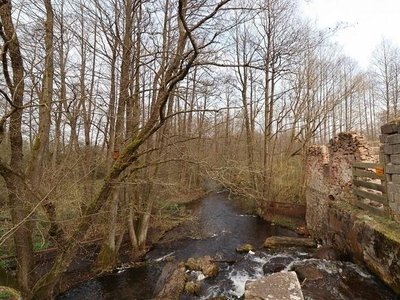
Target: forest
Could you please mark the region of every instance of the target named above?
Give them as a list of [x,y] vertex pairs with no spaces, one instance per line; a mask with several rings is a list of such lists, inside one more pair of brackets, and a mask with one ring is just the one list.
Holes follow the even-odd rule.
[[[191,199],[202,193],[204,180],[211,179],[252,203],[259,212],[272,201],[299,203],[304,201],[305,159],[309,145],[326,143],[338,132],[358,131],[371,142],[377,141],[381,124],[397,117],[400,92],[400,48],[385,37],[377,44],[367,69],[362,68],[332,41],[332,37],[347,26],[339,24],[334,28],[317,28],[314,21],[306,18],[301,9],[302,0],[101,0],[0,0],[1,71],[0,78],[0,255],[15,255],[18,285],[27,299],[53,299],[58,283],[84,241],[99,239],[102,247],[96,262],[99,271],[115,267],[123,237],[128,236],[133,260],[139,258],[146,250],[149,229],[166,210],[175,208],[176,199]],[[50,270],[44,274],[36,273],[34,251],[50,247],[57,248],[57,256]]]

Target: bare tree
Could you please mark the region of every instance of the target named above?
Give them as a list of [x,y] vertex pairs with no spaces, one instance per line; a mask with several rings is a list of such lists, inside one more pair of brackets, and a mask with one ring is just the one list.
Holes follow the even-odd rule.
[[179,32],[178,38],[173,55],[157,90],[157,96],[152,106],[149,119],[142,127],[135,138],[126,144],[105,178],[104,183],[99,192],[90,202],[84,214],[82,219],[77,226],[72,235],[63,246],[63,251],[58,255],[52,268],[49,272],[36,283],[34,290],[33,295],[45,299],[51,299],[54,287],[61,275],[65,271],[76,252],[78,246],[76,242],[82,239],[90,226],[94,215],[106,204],[114,189],[116,181],[123,181],[127,175],[124,171],[129,169],[132,173],[135,168],[130,168],[134,162],[138,160],[138,149],[158,130],[162,127],[165,122],[167,117],[165,108],[170,98],[171,93],[179,82],[183,80],[193,65],[201,49],[207,46],[207,43],[199,44],[195,37],[196,30],[202,26],[216,15],[220,9],[228,3],[228,0],[217,3],[213,7],[209,5],[210,11],[203,16],[193,24],[188,23],[187,19],[187,0],[182,0],[178,2],[177,17]]
[[375,80],[379,87],[379,98],[385,106],[385,121],[387,122],[392,118],[396,118],[398,113],[397,110],[399,95],[399,59],[400,61],[399,49],[387,39],[383,38],[382,40],[375,50],[372,63]]
[[27,222],[29,212],[32,207],[26,196],[26,189],[23,182],[25,180],[23,166],[22,119],[22,115],[24,91],[24,75],[23,60],[20,48],[20,43],[18,37],[12,18],[12,10],[11,1],[0,1],[0,35],[3,41],[2,50],[2,70],[8,91],[1,89],[1,95],[10,105],[9,110],[4,112],[1,119],[0,136],[1,141],[4,142],[5,127],[5,123],[9,117],[10,160],[8,164],[3,158],[1,162],[1,168],[0,173],[5,180],[8,192],[8,198],[12,221],[16,231],[13,234],[17,261],[18,265],[17,276],[18,283],[24,294],[30,290],[32,282],[32,272],[34,265],[32,234],[32,226],[31,222]]

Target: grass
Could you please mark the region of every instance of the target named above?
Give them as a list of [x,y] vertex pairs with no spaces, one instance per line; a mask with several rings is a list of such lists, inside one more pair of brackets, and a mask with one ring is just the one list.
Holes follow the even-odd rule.
[[11,260],[7,259],[5,260],[0,260],[0,268],[5,269],[6,269],[15,262],[13,261],[15,260]]
[[8,300],[17,299],[21,299],[21,295],[15,290],[13,288],[7,287],[3,286],[5,287],[0,287],[0,300]]
[[302,225],[303,225],[304,222],[298,219],[288,217],[280,215],[275,215],[271,216],[267,216],[265,219],[276,225],[286,228],[290,229],[291,230],[295,230]]
[[48,242],[35,242],[33,246],[33,250],[36,251],[43,250],[51,247],[51,244]]
[[367,223],[373,228],[385,235],[389,238],[393,240],[400,241],[400,224],[395,220],[389,217],[381,217],[370,213],[365,210],[360,209],[349,203],[344,201],[339,201],[334,203],[339,209],[343,210],[352,214],[356,217],[358,221]]

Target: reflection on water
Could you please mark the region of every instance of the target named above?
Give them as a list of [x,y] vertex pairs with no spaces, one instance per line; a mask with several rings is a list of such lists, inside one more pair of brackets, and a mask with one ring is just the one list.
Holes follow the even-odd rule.
[[[101,277],[76,286],[58,297],[58,299],[136,299],[140,300],[153,298],[156,287],[156,283],[165,265],[163,257],[173,256],[176,261],[184,261],[191,257],[198,257],[209,255],[220,261],[227,261],[235,263],[220,262],[219,267],[220,271],[216,277],[202,279],[201,296],[182,295],[181,300],[200,299],[210,299],[223,296],[229,299],[241,299],[244,292],[244,285],[247,280],[263,277],[263,265],[270,264],[278,258],[285,257],[286,269],[307,268],[313,269],[319,275],[310,280],[302,280],[305,299],[318,300],[336,299],[353,300],[357,299],[390,300],[398,299],[396,295],[377,281],[367,272],[358,266],[348,263],[322,261],[308,258],[308,253],[298,249],[286,249],[278,253],[269,253],[260,246],[267,237],[275,235],[282,236],[297,236],[294,232],[270,224],[255,216],[246,215],[230,201],[226,193],[215,193],[189,206],[190,213],[198,216],[198,221],[176,229],[165,236],[160,245],[154,248],[146,257],[150,264],[139,267],[123,270],[114,274]],[[240,254],[235,251],[236,247],[241,246],[247,242],[257,248],[254,254]],[[193,274],[187,274],[201,279],[197,273]]]

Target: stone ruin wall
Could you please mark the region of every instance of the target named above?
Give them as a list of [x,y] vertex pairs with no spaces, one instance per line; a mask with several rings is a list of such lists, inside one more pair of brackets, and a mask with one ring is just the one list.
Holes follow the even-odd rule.
[[375,155],[373,154],[371,149],[367,144],[366,140],[358,133],[340,133],[329,142],[329,153],[330,175],[329,173],[330,186],[333,193],[337,194],[333,196],[346,200],[349,193],[350,193],[352,182],[352,163],[356,161],[359,162],[379,162],[379,152]]
[[[352,210],[350,206],[346,206],[343,202],[352,203],[354,198],[351,193],[352,171],[352,165],[353,161],[366,162],[379,162],[379,151],[374,153],[361,136],[355,133],[342,133],[330,141],[329,146],[312,146],[309,150],[307,165],[307,191],[306,195],[307,207],[306,217],[307,227],[312,236],[321,241],[323,245],[332,246],[342,252],[348,258],[356,263],[362,264],[400,295],[400,236],[393,232],[381,231],[374,219],[361,212]],[[388,179],[388,194],[391,209],[398,212],[400,201],[400,122],[386,129],[381,140],[385,143],[381,147],[385,154],[384,158],[386,162],[385,167]]]
[[382,134],[380,138],[382,146],[381,145],[381,150],[384,154],[385,167],[387,184],[387,190],[389,206],[395,217],[400,221],[400,121],[395,121],[395,122],[384,125],[381,129]]
[[306,210],[306,220],[308,229],[313,236],[315,236],[323,230],[324,223],[321,217],[327,214],[328,206],[326,199],[329,193],[329,189],[324,180],[326,176],[325,172],[330,172],[327,168],[329,165],[329,156],[327,146],[313,146],[309,148],[309,152],[307,158],[307,182],[306,197],[307,201]]
[[352,166],[353,161],[378,162],[379,158],[379,154],[372,151],[362,136],[354,132],[349,133],[341,133],[332,139],[327,148],[325,145],[319,146],[310,146],[307,162],[307,211],[306,215],[308,230],[312,233],[321,232],[326,217],[329,201],[340,200],[351,202]]

